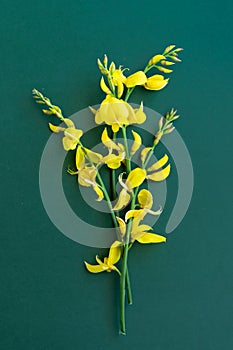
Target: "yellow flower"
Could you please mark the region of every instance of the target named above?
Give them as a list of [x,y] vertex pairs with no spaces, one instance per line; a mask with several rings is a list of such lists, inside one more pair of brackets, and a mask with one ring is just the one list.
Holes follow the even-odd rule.
[[127,88],[131,88],[136,86],[138,85],[142,85],[146,83],[147,79],[147,78],[144,72],[143,71],[139,71],[127,77],[125,84]]
[[80,145],[77,147],[76,154],[76,159],[75,157],[77,170],[76,172],[69,169],[68,172],[72,175],[78,175],[78,181],[81,186],[88,187],[92,187],[98,196],[97,201],[101,201],[104,197],[103,192],[99,185],[98,185],[96,181],[97,171],[96,167],[93,165],[89,165],[86,161],[85,157],[87,157],[94,163],[98,163],[101,156],[101,155],[90,150],[86,148],[82,148]]
[[67,118],[64,118],[63,120],[67,126],[67,128],[62,127],[53,125],[54,124],[49,123],[49,127],[54,133],[64,132],[64,136],[62,140],[63,146],[66,151],[73,150],[74,150],[79,142],[80,139],[83,134],[83,131],[79,129],[76,129],[74,124],[73,121]]
[[134,110],[135,113],[133,117],[132,115],[130,121],[129,119],[129,124],[140,124],[144,123],[144,122],[146,119],[146,115],[143,111],[143,104],[141,101],[140,107],[135,109]]
[[165,242],[166,238],[163,236],[154,233],[152,232],[150,233],[146,232],[152,230],[152,227],[149,226],[144,224],[140,224],[141,221],[144,217],[143,213],[139,213],[139,215],[136,210],[133,216],[132,215],[133,218],[131,234],[131,241],[134,242],[135,240],[142,244],[153,243],[158,243]]
[[147,79],[147,81],[144,85],[145,88],[149,90],[160,90],[166,86],[169,80],[169,78],[165,79],[164,78],[163,76],[159,74],[155,74]]
[[[106,156],[101,158],[101,162],[106,164],[109,168],[114,169],[116,169],[120,167],[121,166],[121,162],[125,159],[125,149],[123,145],[119,143],[117,144],[112,140],[110,139],[108,135],[107,128],[105,128],[102,134],[102,135],[101,139],[104,145],[108,148],[109,152],[110,153]],[[117,154],[115,154],[114,155],[113,150],[117,152]]]
[[149,174],[148,173],[146,177],[148,180],[157,181],[162,181],[166,179],[169,176],[170,172],[170,164],[168,164],[164,169],[160,169],[167,163],[168,159],[168,156],[165,154],[161,159],[156,162],[150,167],[147,170],[147,172],[152,172],[153,170],[153,173]]
[[126,213],[125,217],[125,221],[122,219],[117,217],[117,219],[122,237],[124,237],[126,230],[126,222],[131,218],[133,218],[132,222],[131,235],[131,242],[137,241],[144,244],[149,243],[155,243],[166,242],[166,237],[156,234],[152,232],[146,232],[152,230],[152,227],[141,223],[147,213],[155,214],[157,215],[161,213],[161,211],[153,212],[150,210],[153,203],[153,199],[152,195],[149,191],[145,190],[141,190],[138,196],[138,200],[140,205],[142,209],[136,210],[131,210]]
[[122,70],[121,69],[117,69],[113,72],[112,77],[113,83],[116,87],[117,85],[117,95],[119,99],[122,95],[124,91],[124,84],[126,80],[126,77],[124,75]]
[[143,189],[139,192],[138,197],[138,202],[141,209],[134,210],[130,210],[126,213],[125,218],[126,222],[127,221],[131,218],[136,218],[140,221],[144,218],[146,214],[159,215],[160,215],[162,211],[161,207],[159,210],[155,211],[151,210],[151,209],[153,205],[153,197],[150,191],[146,190],[147,189]]
[[123,188],[120,193],[116,204],[113,209],[114,210],[120,210],[130,202],[131,197],[129,193],[131,193],[133,189],[134,188],[139,186],[142,184],[146,177],[146,172],[144,169],[138,168],[134,168],[129,174],[127,178],[125,183],[123,183],[122,178],[122,173],[119,177],[119,181],[121,185]]
[[119,82],[125,83],[126,79],[126,77],[124,75],[122,70],[121,69],[117,69],[114,71],[112,76],[114,85],[118,85]]
[[116,266],[115,265],[119,260],[121,256],[121,247],[120,249],[121,243],[122,242],[116,241],[111,245],[109,252],[109,256],[104,258],[104,259],[103,263],[99,258],[100,257],[96,256],[96,260],[98,264],[99,265],[92,265],[86,262],[85,263],[87,270],[92,273],[99,273],[105,271],[110,272],[113,270],[117,271],[120,275],[120,273]]
[[126,102],[110,95],[107,95],[105,99],[102,102],[99,109],[96,111],[94,111],[95,115],[95,122],[98,124],[106,123],[107,125],[111,125],[113,131],[116,132],[124,125],[128,126],[127,125],[135,123],[140,124],[144,122],[147,117],[143,111],[143,107],[141,104],[140,108],[135,110]]

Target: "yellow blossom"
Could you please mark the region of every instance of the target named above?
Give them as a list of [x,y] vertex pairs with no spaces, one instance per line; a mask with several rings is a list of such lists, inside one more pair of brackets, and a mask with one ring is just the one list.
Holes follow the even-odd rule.
[[124,84],[126,80],[126,77],[124,75],[122,70],[121,69],[117,69],[113,72],[112,77],[113,83],[116,87],[117,85],[117,94],[118,98],[122,98],[121,97],[124,91]]
[[140,124],[144,122],[147,117],[143,111],[143,106],[141,105],[139,109],[134,110],[131,105],[124,101],[108,94],[102,102],[99,109],[95,113],[95,122],[98,124],[106,123],[107,125],[111,125],[113,131],[116,132],[124,125],[128,126],[127,125],[135,123]]
[[67,128],[62,127],[53,125],[54,124],[49,123],[49,127],[54,133],[64,132],[64,136],[62,140],[63,146],[66,151],[70,150],[74,150],[79,142],[80,139],[83,134],[83,131],[79,129],[76,129],[74,124],[73,121],[68,118],[64,118],[63,120],[64,122],[67,126]]
[[68,172],[72,175],[78,175],[78,181],[81,186],[88,187],[92,187],[98,196],[97,201],[101,201],[104,197],[103,191],[96,181],[97,171],[97,170],[93,163],[93,165],[88,165],[88,163],[86,163],[85,157],[86,157],[94,163],[98,161],[100,156],[99,154],[92,151],[86,148],[82,148],[80,145],[77,147],[76,154],[76,167],[78,171],[76,172],[69,169]]
[[86,262],[85,261],[85,265],[88,271],[92,273],[98,273],[103,272],[105,271],[110,272],[113,270],[118,271],[116,272],[120,273],[116,266],[115,265],[119,260],[121,256],[121,247],[120,249],[121,243],[122,242],[116,241],[111,245],[109,252],[109,256],[104,258],[104,261],[101,261],[98,256],[96,256],[96,260],[98,264],[99,265],[93,265]]
[[[101,158],[101,162],[106,164],[109,168],[114,169],[116,169],[120,167],[121,166],[121,162],[124,161],[125,157],[125,149],[123,145],[119,143],[117,144],[112,140],[110,139],[108,135],[107,128],[105,128],[102,134],[102,135],[101,139],[104,145],[108,148],[109,152],[110,153],[106,156]],[[113,151],[117,152],[117,154],[114,154]]]
[[147,78],[144,72],[143,71],[139,71],[127,77],[126,81],[125,82],[126,87],[129,88],[134,87],[138,85],[142,85],[146,83],[147,79]]
[[153,205],[153,197],[150,191],[146,190],[147,189],[143,189],[139,192],[138,197],[138,202],[141,209],[131,210],[128,211],[125,216],[125,220],[127,221],[131,218],[133,217],[138,219],[140,221],[144,218],[146,214],[159,215],[160,215],[162,211],[161,208],[159,210],[155,211],[151,210],[151,209]]
[[131,234],[131,241],[134,242],[135,240],[142,244],[153,243],[158,243],[165,242],[166,238],[163,236],[156,234],[152,232],[150,233],[146,231],[150,231],[153,228],[149,226],[144,224],[141,225],[140,223],[144,216],[140,214],[136,213],[133,217],[132,227]]
[[166,86],[169,80],[169,78],[165,79],[164,78],[163,76],[159,74],[155,74],[147,79],[147,81],[144,85],[145,88],[149,90],[160,90]]
[[166,179],[169,176],[170,172],[170,164],[168,164],[163,170],[162,167],[167,163],[168,159],[168,156],[165,154],[161,159],[156,162],[150,167],[147,170],[147,172],[152,172],[153,170],[153,173],[149,174],[147,174],[146,178],[153,181],[162,181]]
[[83,151],[81,146],[78,146],[76,152],[76,157],[75,159],[76,163],[76,167],[79,171],[82,167],[83,169],[83,165],[85,160],[85,155],[84,151]]
[[107,128],[105,128],[102,134],[101,139],[102,142],[108,149],[113,150],[117,150],[117,151],[119,150],[119,146],[117,146],[117,145],[108,135],[108,133]]
[[142,184],[146,177],[146,172],[144,169],[138,168],[134,168],[129,174],[125,182],[126,183],[123,183],[122,178],[122,173],[119,177],[119,181],[121,185],[123,188],[120,193],[116,204],[113,209],[114,210],[120,210],[130,202],[131,197],[129,193],[131,193],[133,188],[140,186]]
[[66,151],[70,150],[74,150],[76,147],[79,141],[79,140],[83,134],[82,130],[77,129],[73,128],[66,128],[64,132],[64,136],[62,140],[63,146]]

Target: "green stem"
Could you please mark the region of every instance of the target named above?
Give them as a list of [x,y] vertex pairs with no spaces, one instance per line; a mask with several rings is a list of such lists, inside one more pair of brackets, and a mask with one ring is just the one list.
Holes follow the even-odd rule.
[[[109,195],[107,191],[104,183],[100,174],[99,173],[98,168],[97,171],[97,177],[100,185],[103,192],[109,208],[110,210],[111,216],[116,230],[117,238],[120,241],[122,241],[122,238],[119,229],[119,227],[114,210],[113,209],[111,201]],[[126,281],[127,295],[128,299],[128,303],[131,304],[133,303],[132,299],[132,295],[130,282],[129,275],[128,271],[126,271],[126,275],[125,277]],[[88,160],[91,164],[93,166],[96,168],[94,163],[91,160],[86,151],[84,146],[82,144],[80,140],[79,143]]]
[[[120,333],[124,335],[126,334],[125,317],[125,287],[127,270],[127,266],[128,254],[130,243],[130,235],[132,227],[132,220],[131,218],[128,224],[125,239],[124,251],[122,259],[122,266],[120,282]],[[136,197],[134,193],[131,204],[131,209],[134,209],[135,205]]]
[[132,291],[130,282],[129,271],[128,267],[127,266],[126,277],[126,288],[127,296],[128,304],[130,305],[134,304],[133,303]]
[[126,130],[126,126],[123,126],[122,128],[122,132],[124,140],[125,149],[126,155],[126,167],[127,173],[128,175],[131,170],[131,165],[129,151],[128,146],[127,135]]
[[133,91],[134,91],[135,87],[131,87],[133,88],[128,88],[127,93],[126,91],[125,101],[127,102],[129,98]]
[[[115,200],[117,196],[116,187],[116,173],[115,169],[112,169],[112,175],[111,179],[112,187],[112,196],[113,200]],[[118,133],[114,132],[113,135],[113,139],[114,143],[116,139],[116,134]],[[117,215],[118,215],[117,211],[116,214]]]
[[[128,269],[127,268],[126,279],[126,288],[128,303],[131,305],[133,303],[132,296],[131,286],[130,281]],[[117,195],[116,188],[116,173],[115,169],[112,169],[112,175],[111,179],[112,185],[112,194],[113,200],[116,199]],[[113,135],[113,140],[115,143],[116,137],[117,132],[114,132]],[[116,216],[119,216],[118,212],[116,210]]]

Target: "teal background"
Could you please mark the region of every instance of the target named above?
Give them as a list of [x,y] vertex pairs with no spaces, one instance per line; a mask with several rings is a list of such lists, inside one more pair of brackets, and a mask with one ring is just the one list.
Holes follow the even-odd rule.
[[[1,0],[1,38],[0,69],[1,101],[0,108],[2,124],[1,141],[1,282],[0,350],[34,350],[115,349],[202,350],[233,349],[232,325],[233,321],[232,306],[232,191],[232,54],[232,1],[204,1],[107,1],[24,1],[15,2]],[[174,105],[183,117],[176,124],[190,152],[195,170],[195,188],[190,208],[184,220],[164,245],[142,247],[136,246],[130,257],[130,262],[135,305],[127,308],[127,337],[118,336],[118,279],[113,274],[91,275],[84,270],[83,259],[91,260],[99,250],[80,245],[68,239],[56,229],[50,221],[41,203],[38,181],[39,163],[44,146],[50,134],[46,119],[30,97],[33,86],[44,92],[69,115],[89,105],[99,103],[103,97],[98,85],[99,74],[95,59],[106,53],[118,63],[135,70],[143,67],[149,58],[171,43],[185,48],[182,64],[177,64],[169,86],[159,93],[150,93],[139,89],[131,101],[138,103],[142,97],[145,104],[163,114]]]

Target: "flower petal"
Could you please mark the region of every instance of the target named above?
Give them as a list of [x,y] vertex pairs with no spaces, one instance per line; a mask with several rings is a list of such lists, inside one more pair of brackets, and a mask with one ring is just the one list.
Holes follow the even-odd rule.
[[127,211],[127,213],[125,215],[125,221],[127,221],[131,218],[135,218],[136,217],[144,211],[141,209],[138,210],[131,210]]
[[102,192],[101,188],[97,185],[94,185],[93,188],[96,193],[98,196],[99,197],[95,200],[100,201],[104,198],[103,190]]
[[122,95],[124,91],[124,86],[122,82],[118,81],[117,86],[117,97],[120,98],[121,98]]
[[162,181],[164,180],[169,176],[170,172],[170,164],[165,168],[160,171],[156,172],[155,172],[148,175],[147,176],[146,178],[153,181]]
[[118,132],[120,128],[119,125],[120,124],[114,123],[112,125],[112,131],[114,132]]
[[138,168],[134,168],[129,174],[127,178],[126,183],[125,183],[129,190],[130,190],[141,185],[145,179],[146,177],[146,171],[144,169]]
[[122,243],[119,241],[115,241],[111,246],[110,248],[108,260],[108,265],[109,267],[116,264],[119,260],[121,256],[121,249],[120,247]]
[[65,130],[65,128],[58,126],[53,125],[53,124],[50,123],[48,124],[51,131],[57,133],[61,132]]
[[131,198],[129,194],[127,193],[126,189],[123,188],[120,193],[118,199],[117,203],[116,204],[113,208],[113,210],[117,210],[116,211],[120,210],[124,207],[129,203]]
[[89,272],[94,273],[99,273],[104,271],[107,270],[107,266],[105,269],[103,265],[92,265],[86,262],[84,262],[86,267]]
[[107,94],[111,94],[111,91],[107,86],[105,82],[103,76],[100,81],[100,86],[104,93],[105,92]]
[[145,234],[135,239],[140,243],[144,244],[153,243],[157,243],[166,242],[166,237],[152,233],[145,233]]
[[87,148],[85,148],[85,150],[89,159],[94,163],[97,163],[95,164],[99,163],[102,158],[102,155],[91,150]]
[[156,162],[150,167],[146,170],[148,171],[151,172],[149,171],[154,171],[159,169],[166,164],[168,160],[168,156],[165,154],[161,159]]
[[146,83],[147,79],[147,78],[144,72],[143,71],[139,71],[133,74],[126,78],[125,85],[129,88],[133,87],[137,85],[142,85]]
[[73,150],[75,149],[77,145],[77,141],[73,139],[69,139],[71,138],[65,136],[65,138],[64,136],[62,140],[63,146],[63,147],[66,151]]
[[153,204],[153,198],[152,193],[145,189],[143,189],[139,192],[138,197],[138,201],[140,205],[142,208],[146,208],[151,209]]
[[104,162],[109,168],[114,169],[118,169],[121,165],[122,157],[118,156],[114,154],[110,154],[102,158],[102,162]]
[[144,122],[146,119],[146,115],[143,111],[143,103],[141,102],[139,109],[135,109],[135,123],[140,124],[144,123]]
[[83,134],[83,131],[79,129],[76,129],[72,127],[70,127],[65,129],[64,134],[65,136],[70,138],[71,139],[76,141],[77,144],[80,138]]
[[134,142],[131,149],[130,154],[130,156],[133,156],[140,147],[142,143],[142,140],[140,135],[134,131],[132,129],[132,133],[134,138]]
[[153,228],[148,225],[143,224],[145,225],[135,225],[135,222],[133,222],[133,224],[131,234],[131,239],[132,241],[136,240],[148,232],[144,232],[146,231],[153,230],[151,229]]
[[95,180],[97,172],[95,168],[93,167],[87,167],[80,169],[80,171],[78,173],[78,180],[79,184],[86,187],[95,186],[96,183]]
[[117,150],[118,152],[119,148],[116,143],[111,140],[108,135],[107,128],[105,128],[102,134],[101,138],[102,142],[107,148],[113,150]]
[[144,85],[145,88],[149,90],[160,90],[166,86],[169,80],[169,78],[167,79],[163,79],[165,78],[161,75],[157,74],[148,78],[146,83]]
[[126,78],[123,73],[122,70],[118,69],[116,69],[113,73],[113,75],[112,76],[114,85],[118,85],[118,82],[120,82],[124,83],[126,80]]
[[76,152],[76,166],[78,170],[80,170],[84,164],[84,160],[85,156],[83,151],[81,147],[82,146],[78,146]]
[[75,128],[75,124],[74,123],[71,119],[67,118],[64,118],[63,120],[69,129],[70,128]]
[[126,225],[125,221],[121,218],[116,216],[117,222],[118,222],[120,231],[122,236],[124,236],[126,232]]

